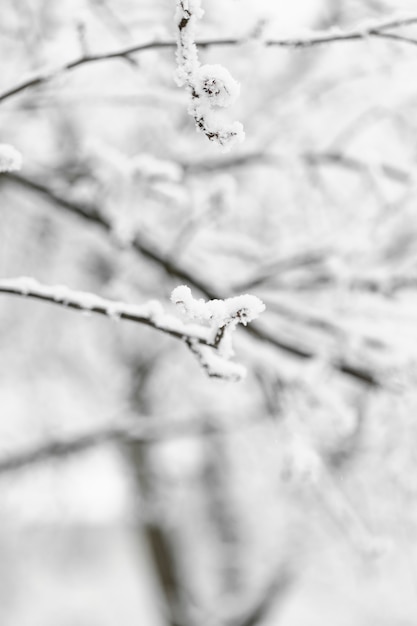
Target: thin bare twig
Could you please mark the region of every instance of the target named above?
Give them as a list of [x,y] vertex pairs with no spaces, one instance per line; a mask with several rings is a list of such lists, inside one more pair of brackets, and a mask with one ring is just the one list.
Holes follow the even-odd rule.
[[410,182],[412,178],[412,173],[393,164],[383,162],[369,163],[355,156],[336,151],[327,151],[315,153],[307,153],[302,157],[309,166],[333,165],[339,166],[353,171],[360,172],[368,171],[371,169],[376,169],[380,171],[382,175],[389,179],[400,184],[406,184]]

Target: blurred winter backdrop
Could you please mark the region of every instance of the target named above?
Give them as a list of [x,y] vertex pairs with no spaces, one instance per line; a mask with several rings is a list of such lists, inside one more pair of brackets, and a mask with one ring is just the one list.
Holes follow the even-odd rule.
[[[1,0],[0,143],[13,144],[24,156],[20,173],[0,175],[0,278],[30,276],[48,285],[59,284],[136,304],[155,298],[168,308],[172,288],[184,283],[203,299],[252,293],[268,307],[255,324],[235,331],[236,359],[247,367],[247,379],[237,383],[208,378],[184,343],[145,326],[74,312],[47,303],[0,295],[0,623],[4,626],[228,625],[320,626],[412,626],[417,616],[417,326],[416,115],[417,23],[353,39],[303,47],[265,45],[269,40],[308,39],[317,30],[337,34],[417,9],[415,1],[395,0],[205,0],[196,40],[238,39],[238,44],[199,47],[201,62],[224,65],[241,85],[241,96],[223,115],[243,123],[247,139],[226,154],[195,129],[186,92],[175,84],[175,0]],[[74,60],[128,49],[149,42],[168,42],[150,49],[58,70]]]

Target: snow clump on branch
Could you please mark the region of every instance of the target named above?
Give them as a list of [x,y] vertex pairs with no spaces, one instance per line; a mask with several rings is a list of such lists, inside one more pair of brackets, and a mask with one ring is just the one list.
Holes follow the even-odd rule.
[[199,98],[206,99],[211,106],[226,107],[234,103],[240,94],[240,86],[227,69],[218,64],[214,65],[210,65],[206,64],[199,67],[195,74],[195,91]]
[[176,57],[177,61],[176,81],[179,86],[185,86],[190,94],[191,102],[188,111],[194,118],[197,129],[204,133],[209,140],[218,143],[226,152],[236,143],[243,141],[245,135],[242,124],[238,122],[228,123],[220,120],[218,115],[213,115],[212,109],[219,107],[225,108],[233,104],[239,95],[240,86],[227,69],[220,65],[201,65],[198,59],[198,53],[195,41],[195,29],[197,20],[202,17],[203,13],[199,0],[178,0],[175,19],[178,30],[177,49]]
[[0,144],[0,173],[16,171],[20,170],[22,166],[22,155],[17,149],[12,146],[8,144]]
[[230,298],[223,300],[217,299],[206,301],[202,299],[196,299],[192,296],[192,292],[188,286],[182,285],[174,289],[171,295],[171,301],[175,304],[181,306],[186,315],[190,320],[211,321],[218,326],[222,327],[233,322],[239,322],[245,325],[260,315],[265,309],[265,305],[260,299],[255,296],[247,294]]
[[241,380],[246,372],[242,366],[229,360],[234,354],[232,343],[232,334],[238,323],[245,325],[258,317],[266,309],[264,304],[258,297],[247,294],[222,300],[218,299],[206,301],[194,298],[189,287],[185,285],[181,285],[173,290],[171,297],[172,302],[181,307],[187,319],[209,323],[210,331],[208,345],[202,345],[195,342],[189,342],[189,347],[197,357],[200,363],[210,376],[232,380]]

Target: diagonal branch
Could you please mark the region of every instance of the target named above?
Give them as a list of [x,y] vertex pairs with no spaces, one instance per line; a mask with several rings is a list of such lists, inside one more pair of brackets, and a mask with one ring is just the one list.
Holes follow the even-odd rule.
[[[233,434],[236,430],[236,424],[229,426],[220,425],[220,419],[197,421],[195,417],[184,419],[160,418],[156,419],[143,415],[139,420],[127,419],[116,425],[110,425],[79,434],[70,436],[55,438],[45,443],[37,444],[18,451],[2,455],[0,459],[0,475],[41,464],[53,460],[65,460],[69,457],[101,446],[110,443],[114,444],[134,442],[146,444],[156,444],[167,440],[193,436],[200,436],[204,437],[228,435]],[[249,427],[259,424],[259,419],[257,415],[255,419],[251,418],[240,422],[239,427]]]
[[[63,209],[67,212],[88,221],[103,230],[111,237],[113,229],[109,220],[101,213],[97,207],[90,205],[84,205],[69,201],[45,185],[37,181],[15,174],[7,174],[2,177],[2,182],[10,182],[34,192],[40,195],[50,203]],[[147,241],[143,235],[137,235],[131,244],[134,251],[143,257],[162,267],[167,275],[171,276],[198,289],[209,299],[214,299],[219,296],[206,284],[203,281],[180,266],[168,257],[164,255],[149,241]]]

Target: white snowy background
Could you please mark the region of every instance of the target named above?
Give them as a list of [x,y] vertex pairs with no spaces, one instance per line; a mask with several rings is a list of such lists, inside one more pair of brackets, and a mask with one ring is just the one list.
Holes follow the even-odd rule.
[[[177,26],[183,7],[171,0],[2,0],[0,34],[0,426],[0,624],[4,626],[192,626],[328,626],[414,626],[417,613],[417,317],[416,138],[417,2],[385,0],[201,0],[204,13],[181,42]],[[370,25],[412,15],[416,23],[387,30],[391,38],[372,33],[356,39],[299,47],[270,45],[266,42],[364,32]],[[174,46],[178,39],[192,57],[194,41],[237,40],[234,44],[201,46],[188,75]],[[122,319],[121,313],[141,315],[159,327],[204,340],[190,345],[157,329]],[[73,60],[116,52],[155,42],[161,44],[147,50],[67,67]],[[214,127],[220,138],[238,121],[245,130],[240,142],[207,140]],[[244,308],[246,328],[235,317]],[[28,296],[38,294],[56,303],[38,301]],[[197,119],[203,119],[204,132],[195,132]],[[104,316],[88,310],[104,306]]]

